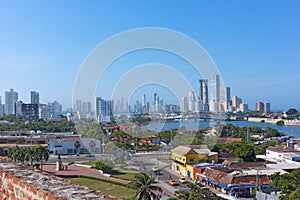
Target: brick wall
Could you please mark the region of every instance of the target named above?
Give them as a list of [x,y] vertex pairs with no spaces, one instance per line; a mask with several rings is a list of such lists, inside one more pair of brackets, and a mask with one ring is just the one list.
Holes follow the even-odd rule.
[[102,197],[99,193],[89,190],[86,188],[72,183],[61,178],[50,175],[40,171],[31,169],[26,166],[17,164],[13,162],[6,158],[0,157],[0,200],[79,200],[83,199],[90,200],[95,200],[112,199]]

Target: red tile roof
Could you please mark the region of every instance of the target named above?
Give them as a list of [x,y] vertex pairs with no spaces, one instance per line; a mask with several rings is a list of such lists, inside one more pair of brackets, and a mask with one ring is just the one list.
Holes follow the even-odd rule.
[[[230,174],[228,174],[219,170],[211,168],[206,168],[203,173],[204,176],[206,176],[206,178],[214,182],[227,186],[255,185],[257,176],[255,175],[240,175],[234,176]],[[258,175],[258,179],[261,185],[262,184],[270,184],[271,182],[267,175]]]
[[226,143],[239,142],[243,141],[242,140],[242,138],[227,138],[226,141]]
[[268,147],[266,150],[275,152],[279,153],[290,152],[298,152],[298,151],[289,147],[285,146],[278,146],[274,147]]

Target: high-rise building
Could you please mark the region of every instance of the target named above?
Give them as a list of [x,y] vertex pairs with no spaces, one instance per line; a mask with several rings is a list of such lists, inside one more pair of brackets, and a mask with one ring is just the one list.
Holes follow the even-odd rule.
[[231,100],[230,87],[222,87],[221,92],[221,98],[223,101],[224,110],[227,111],[229,108]]
[[200,86],[199,87],[199,98],[201,102],[202,100],[202,107],[200,111],[205,111],[205,112],[209,111],[208,93],[208,80],[206,79],[200,79],[199,82]]
[[271,102],[266,102],[265,105],[265,110],[263,110],[267,113],[269,113],[271,110],[270,106],[271,108],[270,103]]
[[0,116],[3,116],[4,114],[4,105],[2,103],[2,99],[0,95]]
[[184,98],[183,96],[181,100],[180,111],[183,112],[187,112],[188,110],[188,99],[185,95]]
[[232,99],[232,106],[234,110],[236,110],[240,108],[240,103],[241,105],[243,101],[242,100],[242,99],[236,96],[233,96]]
[[197,100],[196,101],[195,108],[195,112],[197,112],[198,113],[203,111],[203,101],[199,99]]
[[219,112],[219,104],[216,100],[212,99],[209,101],[209,104],[210,112],[215,113]]
[[248,104],[244,103],[241,103],[239,107],[240,111],[243,112],[248,112],[249,108],[248,110]]
[[256,102],[255,106],[255,110],[261,112],[265,111],[264,110],[264,103],[262,102]]
[[46,104],[42,104],[41,106],[40,104],[38,111],[39,109],[39,119],[43,119],[45,120],[50,119],[53,115],[53,107],[49,105],[47,106]]
[[144,93],[142,96],[142,113],[147,113],[147,109],[146,111],[147,105],[146,100],[146,96]]
[[194,112],[195,110],[195,106],[196,100],[195,95],[193,91],[189,91],[188,106],[189,111]]
[[54,102],[50,102],[48,105],[48,106],[52,106],[53,110],[53,114],[56,115],[58,115],[62,113],[62,106],[59,102],[55,101]]
[[12,114],[16,114],[16,104],[18,100],[18,93],[16,92],[12,89],[9,90],[11,91],[6,91],[5,94],[5,111],[4,111],[6,115]]
[[210,100],[214,100],[218,102],[220,101],[220,75],[218,74],[214,74],[210,76],[210,78],[208,82],[209,84]]
[[30,122],[36,122],[38,120],[39,116],[39,105],[36,103],[32,104],[28,104],[22,103],[21,106],[21,111],[22,117]]
[[33,91],[31,91],[31,104],[39,104],[40,99],[39,98],[39,92]]
[[112,122],[113,120],[112,105],[112,101],[107,101],[103,99],[100,97],[96,97],[96,113],[97,121],[100,122]]
[[159,95],[158,97],[157,93],[154,94],[155,98],[155,103],[154,108],[154,112],[159,112]]

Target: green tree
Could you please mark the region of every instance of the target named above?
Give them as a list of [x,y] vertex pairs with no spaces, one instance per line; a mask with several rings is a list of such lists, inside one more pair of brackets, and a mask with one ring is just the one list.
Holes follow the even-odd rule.
[[178,190],[174,193],[177,198],[177,199],[182,200],[204,200],[202,199],[211,200],[217,200],[219,199],[217,195],[211,192],[211,191],[207,189],[203,189],[202,190],[201,185],[190,183],[186,185],[191,189],[189,190]]
[[244,162],[254,162],[256,157],[256,156],[253,144],[247,143],[245,143],[239,147],[237,147],[234,151],[235,156],[239,158],[239,161]]
[[290,108],[287,112],[286,110],[286,114],[289,115],[293,115],[297,114],[298,110],[297,112],[297,109],[293,108]]
[[272,181],[272,185],[280,188],[281,190],[280,195],[280,199],[286,200],[284,199],[294,200],[298,200],[300,196],[300,168],[299,168],[289,173],[281,175],[278,173],[276,173],[270,176],[270,177]]
[[135,176],[136,180],[136,182],[132,182],[129,184],[136,186],[138,189],[134,197],[135,200],[151,200],[158,199],[157,193],[155,193],[155,191],[162,192],[162,189],[154,184],[157,183],[154,177],[146,173],[140,173]]
[[36,148],[27,148],[25,152],[24,158],[28,163],[28,161],[30,162],[30,166],[33,166],[33,161],[37,159],[35,158],[39,155],[36,153],[38,153]]
[[40,145],[36,148],[36,157],[35,157],[37,162],[40,161],[40,166],[42,171],[43,167],[42,169],[43,166],[43,161],[46,161],[44,162],[48,161],[49,157],[49,153],[48,149]]
[[278,137],[282,135],[278,132],[279,131],[270,127],[268,127],[265,129],[266,135],[266,137]]

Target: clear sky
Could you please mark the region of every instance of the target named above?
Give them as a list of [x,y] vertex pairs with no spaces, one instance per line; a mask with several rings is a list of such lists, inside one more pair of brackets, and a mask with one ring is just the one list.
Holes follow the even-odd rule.
[[[4,102],[4,91],[14,88],[19,94],[19,99],[29,102],[30,90],[35,90],[40,92],[41,101],[45,103],[56,100],[62,103],[65,108],[71,106],[73,86],[77,73],[81,64],[90,52],[101,42],[113,35],[129,29],[145,27],[160,27],[172,29],[188,35],[204,47],[213,59],[220,71],[225,85],[230,86],[232,94],[241,97],[252,109],[256,101],[270,101],[273,109],[286,109],[292,107],[300,108],[300,14],[300,1],[295,0],[279,1],[274,0],[256,1],[208,1],[197,0],[191,1],[161,0],[145,1],[138,0],[118,1],[79,1],[73,0],[55,1],[0,1],[0,94]],[[150,61],[157,62],[162,60],[156,52],[154,58],[147,60],[149,56],[146,51],[143,56],[139,55],[137,64]],[[129,56],[123,64],[130,63]],[[197,88],[196,80],[193,87]],[[102,92],[97,96],[102,96]]]

